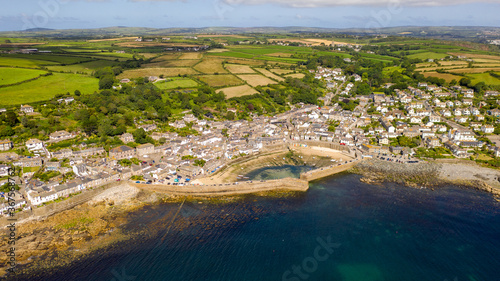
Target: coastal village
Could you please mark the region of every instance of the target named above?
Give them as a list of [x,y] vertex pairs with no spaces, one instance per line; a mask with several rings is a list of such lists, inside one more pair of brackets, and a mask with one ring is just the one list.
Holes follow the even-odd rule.
[[[72,139],[84,135],[76,132],[58,131],[51,134],[49,140],[29,139],[22,146],[35,156],[26,156],[17,155],[13,142],[8,139],[0,140],[0,162],[1,186],[7,182],[10,167],[15,167],[22,172],[13,178],[20,187],[15,197],[16,209],[23,211],[55,202],[81,192],[119,181],[130,181],[147,184],[191,185],[198,178],[209,177],[235,159],[268,151],[277,146],[307,145],[311,141],[337,144],[353,157],[359,159],[376,157],[383,160],[404,163],[413,163],[421,160],[426,155],[418,155],[418,148],[442,148],[449,158],[469,158],[479,150],[500,156],[500,151],[497,146],[478,139],[494,133],[494,123],[490,124],[484,120],[496,120],[500,115],[500,110],[484,110],[482,101],[476,102],[474,90],[458,86],[447,88],[421,83],[416,88],[410,87],[404,90],[396,90],[396,96],[389,96],[381,93],[352,97],[351,93],[355,82],[360,81],[362,77],[345,75],[343,70],[319,67],[311,71],[316,78],[326,82],[327,92],[323,98],[324,106],[299,104],[289,111],[272,117],[252,115],[251,120],[219,121],[212,118],[198,119],[188,111],[181,119],[170,121],[169,126],[180,129],[187,126],[197,131],[197,135],[180,136],[176,133],[161,132],[154,122],[144,122],[136,125],[144,130],[153,140],[161,141],[162,145],[144,144],[133,147],[127,144],[134,143],[134,136],[126,132],[118,138],[124,144],[108,149],[85,142],[73,147],[53,150],[46,148],[51,144]],[[19,114],[36,114],[35,109],[29,105],[20,105]],[[344,104],[353,103],[355,109],[347,110],[338,103],[332,102],[338,96]],[[39,171],[55,176],[43,178],[32,177]],[[10,207],[4,199],[0,209],[4,214]],[[485,97],[498,97],[499,92],[487,91]],[[66,104],[75,102],[73,97],[58,100]]]

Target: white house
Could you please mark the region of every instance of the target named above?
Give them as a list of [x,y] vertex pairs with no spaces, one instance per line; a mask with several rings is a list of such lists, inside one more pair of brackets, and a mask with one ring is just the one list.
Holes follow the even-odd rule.
[[491,125],[483,125],[481,128],[481,130],[483,133],[490,134],[494,132],[495,128]]
[[37,139],[31,139],[26,142],[26,146],[30,151],[37,150],[42,150],[44,147],[44,143],[41,141]]

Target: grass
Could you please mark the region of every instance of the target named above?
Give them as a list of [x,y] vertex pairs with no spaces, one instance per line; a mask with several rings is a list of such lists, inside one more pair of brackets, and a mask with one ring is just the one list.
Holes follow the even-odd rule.
[[175,79],[169,81],[165,80],[166,81],[160,81],[154,84],[160,89],[164,89],[169,90],[169,89],[186,88],[194,88],[198,86],[197,82],[191,79],[187,78],[173,78]]
[[261,75],[238,75],[239,78],[245,81],[250,85],[253,87],[260,86],[264,86],[270,84],[276,84],[276,82],[268,78]]
[[48,61],[44,61],[32,59],[28,59],[18,58],[12,57],[0,56],[0,66],[24,67],[29,68],[37,68],[44,65],[54,65],[58,63]]
[[37,166],[38,167],[23,167],[23,174],[25,173],[36,172],[41,168]]
[[264,75],[274,80],[279,81],[284,81],[285,79],[265,69],[261,68],[259,68],[255,69]]
[[293,72],[293,70],[285,69],[271,69],[271,72],[275,73],[279,75],[282,75],[287,74]]
[[130,78],[134,78],[154,76],[158,76],[163,75],[166,77],[174,77],[180,75],[186,75],[199,74],[191,68],[178,68],[144,68],[138,69],[128,70],[119,75],[117,79]]
[[8,85],[13,84],[31,79],[38,77],[39,75],[47,73],[47,72],[40,70],[29,69],[15,68],[8,68],[0,67],[0,86],[3,85]]
[[268,56],[277,57],[290,57],[294,54],[290,53],[276,52],[278,53],[273,53],[267,54]]
[[54,54],[13,54],[15,55],[11,55],[11,57],[33,60],[45,61],[54,62],[60,64],[73,64],[88,61],[92,59],[75,56],[69,56]]
[[240,85],[244,83],[234,75],[202,75],[197,77],[200,80],[208,84],[209,86],[214,87],[225,87],[229,86]]
[[222,64],[223,60],[219,59],[204,59],[198,64],[193,67],[196,70],[205,74],[226,73],[228,72],[224,69]]
[[73,219],[68,222],[62,223],[56,226],[55,228],[58,229],[72,229],[76,228],[81,229],[85,229],[87,225],[92,223],[94,220],[94,218],[88,218],[84,217],[82,218],[77,218]]
[[180,54],[176,53],[170,53],[172,54],[167,54],[159,57],[153,60],[152,62],[156,62],[172,60],[176,59],[180,57]]
[[225,66],[228,71],[234,74],[244,74],[255,73],[255,71],[254,70],[249,67],[251,66],[245,65],[227,64]]
[[441,78],[439,79],[444,79],[448,82],[449,82],[455,79],[457,81],[458,81],[462,78],[461,76],[445,73],[429,72],[423,73],[423,75],[427,77],[430,77],[428,76],[434,77]]
[[235,64],[239,64],[253,66],[261,66],[265,65],[265,62],[257,60],[241,59],[230,58],[226,58],[225,61],[228,63]]
[[184,60],[198,60],[202,58],[203,54],[201,53],[184,53],[177,59]]
[[92,77],[74,74],[68,74],[54,73],[53,75],[45,77],[29,82],[18,85],[0,88],[0,104],[5,105],[12,105],[29,103],[48,100],[52,98],[57,94],[70,92],[71,94],[76,90],[80,91],[84,94],[92,93],[98,90],[98,79]]
[[251,87],[247,85],[241,85],[243,86],[230,87],[217,90],[217,92],[219,92],[223,91],[227,98],[238,97],[246,95],[252,95],[258,93],[256,90]]
[[500,67],[496,67],[492,68],[466,68],[458,69],[448,70],[449,72],[458,73],[482,73],[488,71],[500,71]]
[[496,78],[492,76],[488,73],[482,73],[478,74],[472,74],[466,75],[471,78],[472,85],[473,84],[477,84],[475,83],[483,82],[489,85],[500,85],[500,79]]
[[191,67],[195,65],[201,61],[199,60],[166,60],[164,61],[156,62],[144,65],[144,67],[152,67],[150,68],[159,67]]
[[285,76],[288,77],[289,77],[301,79],[304,78],[305,74],[301,73],[297,73],[295,74],[290,74]]
[[62,66],[49,66],[46,68],[53,71],[64,72],[70,72],[77,73],[77,72],[90,74],[96,70],[100,68],[102,68],[115,65],[117,63],[116,62],[105,60],[99,60],[95,61],[92,61],[79,64],[70,65]]
[[492,160],[494,159],[488,156],[483,154],[479,154],[477,157],[477,160],[488,161]]

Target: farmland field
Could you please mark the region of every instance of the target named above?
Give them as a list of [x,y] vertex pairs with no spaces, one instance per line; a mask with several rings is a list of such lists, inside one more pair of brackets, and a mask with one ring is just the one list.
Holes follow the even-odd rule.
[[152,58],[157,56],[157,54],[145,53],[141,53],[139,54],[147,59]]
[[486,55],[482,54],[466,53],[448,53],[455,56],[464,56],[470,59],[481,59],[496,60],[500,60],[500,56]]
[[223,68],[222,64],[223,60],[219,59],[205,59],[193,67],[194,69],[198,71],[206,74],[223,73],[227,73],[227,71]]
[[47,68],[50,70],[54,71],[65,72],[70,71],[75,73],[78,72],[84,72],[88,74],[90,74],[97,69],[109,66],[112,66],[116,64],[116,62],[105,60],[99,60],[95,61],[92,61],[79,64],[70,65],[62,66],[57,65],[55,66],[48,66]]
[[456,69],[448,70],[449,72],[456,73],[482,73],[488,71],[500,71],[500,67],[496,67],[492,68],[468,68]]
[[159,57],[154,59],[152,62],[157,62],[171,60],[177,59],[181,54],[175,53],[176,54],[173,53],[169,54],[163,55]]
[[444,58],[448,56],[447,54],[431,52],[422,52],[424,53],[420,53],[409,55],[408,57],[411,59],[421,59],[425,60],[430,59],[439,59]]
[[230,87],[217,90],[217,93],[223,91],[227,98],[238,97],[246,95],[252,95],[258,93],[256,90],[251,87],[247,85],[241,85],[243,86]]
[[284,81],[285,79],[265,69],[261,68],[259,68],[255,69],[264,75],[268,77],[277,81]]
[[279,57],[290,57],[294,54],[288,53],[279,52],[277,53],[273,53],[267,54],[268,56]]
[[468,65],[468,62],[464,61],[441,61],[443,62],[438,62],[443,66],[455,66]]
[[8,66],[21,67],[36,68],[45,65],[57,65],[57,63],[49,61],[45,61],[32,59],[27,59],[3,56],[0,56],[0,66]]
[[260,86],[264,86],[270,84],[276,84],[276,82],[264,76],[260,75],[238,75],[239,78],[245,81],[250,85],[253,87]]
[[84,62],[89,61],[92,59],[76,56],[70,56],[51,54],[13,54],[15,55],[10,55],[10,57],[15,58],[19,58],[31,60],[47,61],[62,64],[71,64]]
[[293,70],[283,69],[271,69],[271,73],[272,72],[276,74],[281,75],[287,74],[293,72]]
[[13,84],[31,79],[38,77],[39,75],[47,73],[46,71],[30,69],[12,68],[8,68],[0,67],[0,85],[8,85]]
[[255,73],[255,71],[248,66],[246,65],[240,65],[230,64],[226,64],[225,66],[228,71],[234,74],[242,74],[242,73],[246,74],[251,73]]
[[208,84],[209,86],[214,87],[223,87],[230,86],[239,85],[243,84],[243,81],[242,81],[235,76],[233,75],[200,75],[202,76],[197,76],[198,79]]
[[263,61],[255,60],[241,59],[229,58],[224,59],[229,63],[234,64],[240,64],[254,66],[263,66],[265,63]]
[[183,53],[178,59],[184,60],[185,59],[192,60],[197,59],[201,59],[203,55],[202,53]]
[[455,79],[455,80],[459,81],[462,77],[461,76],[445,73],[430,72],[426,72],[422,74],[426,77],[432,76],[430,77],[436,77],[441,79],[445,79],[448,83],[449,82]]
[[189,67],[193,66],[199,62],[199,60],[164,60],[166,61],[156,62],[152,63],[143,65],[143,67],[152,67],[150,68],[159,67]]
[[301,73],[295,73],[297,74],[292,74],[286,75],[286,77],[290,77],[300,79],[304,78],[305,74]]
[[225,52],[230,50],[224,49],[211,49],[213,50],[208,50],[207,53],[220,53]]
[[471,78],[472,83],[475,84],[479,82],[485,82],[486,84],[493,85],[500,85],[500,79],[496,78],[492,76],[488,73],[482,73],[478,74],[472,74],[466,75]]
[[135,78],[153,76],[158,76],[163,75],[166,77],[172,77],[180,75],[186,75],[197,74],[199,73],[190,68],[183,68],[177,67],[179,68],[145,68],[129,70],[125,71],[117,77],[119,79],[130,78],[128,79]]
[[48,100],[52,98],[57,94],[63,94],[68,92],[72,93],[76,90],[80,91],[84,94],[88,94],[98,90],[98,79],[92,77],[73,74],[69,74],[53,73],[55,74],[18,85],[0,88],[0,104],[5,105],[10,105],[27,103]]
[[173,78],[175,79],[169,81],[167,80],[163,80],[155,83],[155,87],[156,86],[160,89],[165,89],[170,90],[168,89],[187,88],[193,88],[198,86],[197,82],[191,79],[187,78]]

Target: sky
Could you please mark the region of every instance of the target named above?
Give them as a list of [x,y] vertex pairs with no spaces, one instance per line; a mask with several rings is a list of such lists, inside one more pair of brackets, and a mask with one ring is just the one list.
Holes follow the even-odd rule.
[[399,26],[500,26],[500,0],[484,0],[480,1],[462,0],[338,0],[217,0],[16,0],[3,2],[0,12],[0,31],[23,30],[33,28],[69,29],[78,28],[96,28],[117,26],[163,28],[180,27],[211,27],[216,26],[249,27],[272,26],[278,27],[293,26],[336,28],[377,28]]

